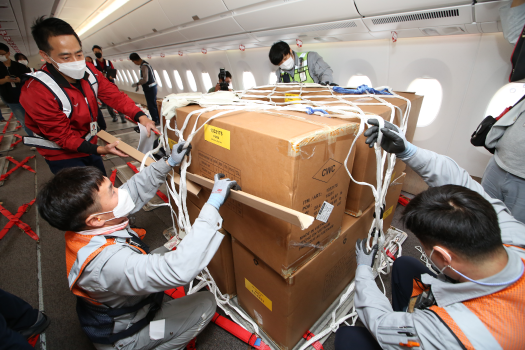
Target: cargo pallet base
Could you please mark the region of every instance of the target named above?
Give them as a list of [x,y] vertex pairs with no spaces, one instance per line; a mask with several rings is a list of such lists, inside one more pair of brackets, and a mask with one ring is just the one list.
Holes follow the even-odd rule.
[[[337,309],[340,299],[347,291],[349,286],[354,285],[355,278],[341,293],[338,297],[315,323],[309,330],[314,336],[320,333],[331,325],[333,312]],[[391,254],[397,254],[397,243],[402,245],[408,236],[405,232],[391,226],[387,232],[387,237],[385,247],[391,250]],[[262,328],[258,328],[260,329],[258,336],[273,350],[299,350],[306,342],[306,340],[302,339],[291,349],[284,349],[275,344],[271,337],[266,334]],[[352,310],[354,303],[354,299],[355,289],[354,289],[343,304],[339,308],[336,313],[336,321],[347,315]],[[245,312],[239,304],[237,297],[235,297],[229,301],[242,312],[243,312],[244,316],[251,319],[249,315]],[[238,316],[241,325],[251,332],[254,332],[249,322]],[[327,335],[318,340],[322,345],[327,340],[332,333],[328,333]],[[234,314],[237,312],[227,305],[223,305],[232,313]],[[308,349],[314,349],[311,345]],[[253,323],[257,323],[256,321],[252,319]],[[379,274],[376,272],[375,277]]]

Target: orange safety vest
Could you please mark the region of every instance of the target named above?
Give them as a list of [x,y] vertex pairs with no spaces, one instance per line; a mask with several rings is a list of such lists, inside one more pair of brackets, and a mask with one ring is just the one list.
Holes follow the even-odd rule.
[[[67,272],[70,290],[76,295],[97,305],[101,304],[91,298],[80,288],[75,284],[87,265],[105,248],[118,243],[118,238],[112,238],[101,235],[82,235],[68,230],[65,235],[66,247],[66,258]],[[135,249],[139,250],[143,254],[147,254],[144,250],[137,246],[128,244],[125,239],[121,239],[123,244],[129,245]],[[145,230],[141,229],[132,229],[142,238],[145,234]]]
[[[494,341],[494,347],[489,346],[485,341],[486,348],[497,348],[498,343],[501,349],[525,349],[525,333],[523,328],[525,324],[525,309],[523,305],[525,298],[525,273],[521,278],[510,286],[495,293],[454,304],[443,308],[433,304],[429,309],[437,315],[455,336],[464,349],[472,350],[476,348],[472,343],[481,339]],[[491,335],[486,334],[487,329]],[[525,259],[521,258],[524,265]],[[466,328],[471,328],[469,332]]]

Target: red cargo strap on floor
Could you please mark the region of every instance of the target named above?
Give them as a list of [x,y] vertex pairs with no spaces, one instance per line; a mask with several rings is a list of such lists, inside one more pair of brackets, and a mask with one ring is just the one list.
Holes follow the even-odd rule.
[[[16,165],[21,164],[13,158],[9,156],[8,156],[5,158],[9,161],[10,161]],[[31,168],[30,166],[23,164],[22,167],[27,170],[36,174],[36,171]]]
[[19,138],[19,139],[11,144],[11,147],[13,147],[20,143],[20,141],[21,143],[23,139],[22,136],[18,135],[19,134],[14,134],[15,137]]
[[28,339],[28,343],[33,347],[35,347],[40,335],[41,334],[38,334]]
[[2,130],[2,134],[6,134],[4,133],[6,132],[8,127],[9,127],[10,122],[13,116],[13,115],[12,111],[9,118],[6,122],[6,126],[5,124],[3,131]]
[[110,180],[113,186],[114,186],[116,178],[117,173],[117,169],[114,169],[111,174],[110,176]]
[[407,197],[403,195],[400,195],[398,201],[398,203],[402,205],[402,206],[406,206],[410,201],[411,200]]
[[[2,181],[4,180],[11,174],[19,168],[23,166],[26,162],[35,157],[34,154],[33,156],[27,157],[21,162],[17,163],[15,167],[4,174],[0,176],[0,181]],[[11,157],[5,157],[8,158],[13,158]]]
[[[319,341],[316,341],[310,345],[315,348],[317,350],[324,350],[323,346]],[[308,330],[303,336],[304,339],[308,341],[309,340],[315,336],[315,335]]]
[[39,241],[39,237],[32,231],[31,227],[20,220],[21,216],[25,213],[28,207],[34,204],[35,200],[34,198],[32,201],[23,205],[19,207],[17,213],[13,215],[6,209],[0,204],[0,213],[4,215],[8,219],[10,220],[4,227],[0,232],[0,239],[2,239],[9,230],[16,224],[20,228],[34,240]]
[[23,127],[21,126],[23,125],[19,124],[15,127],[15,130],[17,130],[21,128]]
[[[159,190],[155,193],[166,203],[169,203],[169,200],[167,196]],[[127,164],[135,173],[139,173],[138,169],[131,163],[129,162],[127,162]]]

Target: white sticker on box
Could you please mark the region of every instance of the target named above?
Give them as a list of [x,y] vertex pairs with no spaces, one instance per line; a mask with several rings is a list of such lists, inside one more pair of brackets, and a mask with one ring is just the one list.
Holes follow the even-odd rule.
[[325,223],[327,222],[330,216],[332,211],[333,211],[334,207],[333,205],[325,201],[324,201],[320,209],[316,218],[316,219]]

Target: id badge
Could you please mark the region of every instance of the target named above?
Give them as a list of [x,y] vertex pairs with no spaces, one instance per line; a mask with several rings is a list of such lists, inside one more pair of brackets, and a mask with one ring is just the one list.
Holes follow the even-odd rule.
[[307,72],[301,72],[300,74],[300,78],[301,82],[303,82],[307,80],[306,73]]
[[91,122],[90,125],[90,134],[91,136],[95,136],[97,133],[97,122]]

